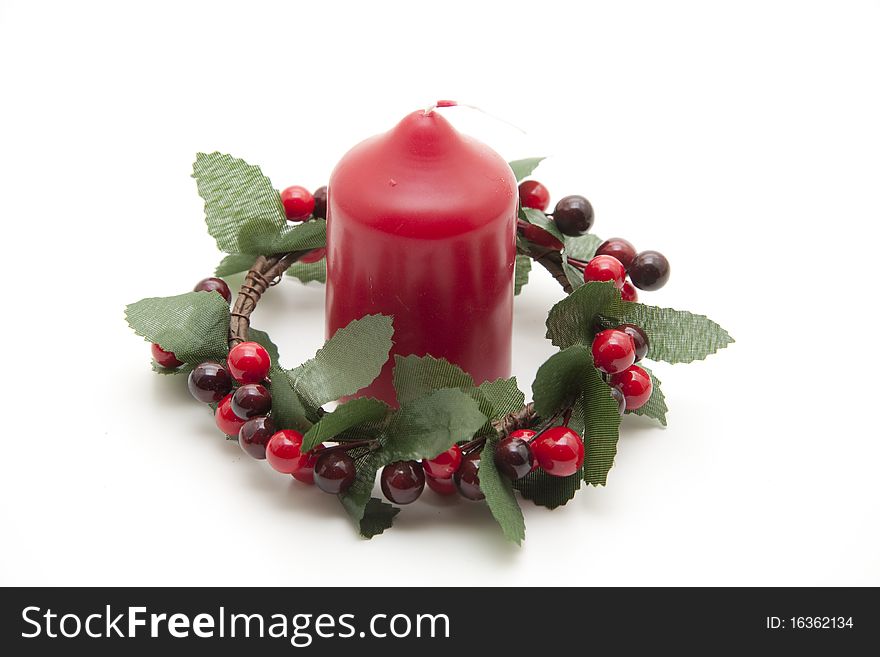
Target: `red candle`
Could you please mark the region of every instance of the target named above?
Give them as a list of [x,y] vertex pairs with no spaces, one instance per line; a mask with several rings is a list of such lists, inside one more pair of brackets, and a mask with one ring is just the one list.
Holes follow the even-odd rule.
[[477,383],[510,376],[517,189],[514,175],[505,160],[487,146],[458,132],[437,112],[417,111],[407,116],[392,130],[364,141],[348,152],[334,169],[329,182],[328,203],[326,328],[328,337],[356,318],[379,313],[394,316],[394,348],[379,378],[358,394],[396,403],[392,382],[393,354],[430,355],[453,362],[472,375]]

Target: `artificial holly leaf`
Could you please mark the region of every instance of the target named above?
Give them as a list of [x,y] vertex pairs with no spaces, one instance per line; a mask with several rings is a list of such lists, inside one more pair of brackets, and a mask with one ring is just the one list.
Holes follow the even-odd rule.
[[547,318],[547,336],[553,344],[563,349],[578,344],[591,344],[594,333],[593,323],[597,315],[609,315],[620,303],[620,293],[611,282],[591,282],[581,286],[552,307]]
[[535,412],[541,417],[550,418],[561,410],[573,405],[579,398],[582,392],[583,376],[584,369],[592,368],[592,362],[588,347],[577,345],[565,349],[553,355],[539,367],[532,387]]
[[[498,470],[493,457],[485,457],[480,460],[479,479],[480,488],[485,496],[486,502],[493,516],[501,527],[504,534],[507,539],[519,545],[525,539],[525,525],[522,512],[513,492],[513,487],[510,479],[502,475]],[[495,439],[489,438],[483,449],[483,455],[494,455],[495,445]]]
[[356,476],[348,490],[338,496],[346,511],[359,527],[364,517],[366,508],[370,502],[373,489],[375,484],[376,472],[382,465],[375,451],[364,449],[356,449],[349,453],[355,459],[356,469]]
[[364,509],[362,517],[359,522],[359,533],[365,538],[369,539],[377,535],[381,534],[392,526],[394,518],[401,510],[377,498],[370,497]]
[[519,388],[515,376],[507,379],[499,379],[485,382],[474,388],[466,391],[474,397],[478,403],[480,410],[491,420],[500,418],[523,407],[525,403],[525,396]]
[[516,256],[515,264],[514,287],[514,295],[519,295],[524,285],[528,283],[532,260],[529,256],[520,254]]
[[559,230],[554,222],[543,212],[539,210],[530,208],[521,208],[519,212],[520,218],[531,224],[538,226],[561,242],[566,238]]
[[517,182],[519,182],[530,175],[545,158],[543,157],[535,157],[533,158],[529,158],[517,160],[509,162],[509,165],[513,171]]
[[151,366],[153,371],[159,374],[166,375],[170,375],[189,374],[195,366],[195,363],[186,363],[176,368],[166,368],[158,364],[155,360],[151,360]]
[[273,421],[277,429],[293,429],[301,432],[305,432],[313,425],[308,419],[306,410],[301,400],[294,389],[287,372],[274,364],[270,370],[272,403],[272,409],[271,413]]
[[590,233],[585,234],[577,237],[565,236],[563,240],[565,254],[571,257],[579,260],[588,261],[595,256],[596,251],[603,241],[600,237]]
[[127,306],[125,310],[126,319],[133,330],[149,342],[158,344],[167,351],[172,351],[179,360],[188,363],[197,363],[208,360],[224,360],[228,352],[227,338],[230,317],[229,306],[219,294],[205,294],[201,292],[189,292],[184,294],[170,297],[147,298]]
[[273,187],[270,180],[264,176],[259,168],[226,154],[215,152],[210,154],[198,153],[193,168],[193,176],[196,180],[199,193],[205,202],[205,215],[209,233],[214,237],[220,250],[232,254],[250,253],[256,255],[261,254],[260,250],[249,250],[249,245],[254,245],[279,233],[287,224],[286,218],[279,194]]
[[662,390],[660,380],[642,362],[638,365],[647,372],[651,378],[652,382],[652,393],[648,402],[641,407],[632,411],[627,411],[627,413],[645,416],[656,420],[663,426],[667,426],[666,414],[668,410]]
[[294,225],[287,225],[280,230],[272,233],[263,233],[247,230],[252,222],[247,222],[239,241],[242,251],[246,253],[255,253],[268,255],[320,248],[326,246],[326,221],[322,219],[315,219]]
[[279,365],[279,359],[280,361],[278,346],[270,339],[269,334],[249,326],[248,336],[249,340],[257,343],[263,346],[267,351],[273,364]]
[[215,276],[226,277],[238,273],[248,271],[253,265],[257,256],[244,254],[231,254],[224,257],[215,269]]
[[384,402],[370,398],[356,398],[338,406],[334,411],[324,415],[319,422],[315,423],[304,436],[302,448],[303,452],[311,450],[325,440],[330,440],[334,437],[358,425],[378,422],[385,418],[390,409]]
[[297,278],[304,284],[314,281],[321,283],[326,283],[326,260],[325,258],[316,262],[310,263],[295,262],[287,271],[287,275]]
[[314,358],[289,372],[290,379],[294,384],[294,389],[304,402],[316,409],[324,404],[355,393],[370,384],[379,374],[388,357],[392,344],[393,327],[391,316],[369,315],[352,322],[337,331],[316,354]]
[[566,278],[574,291],[576,290],[584,285],[585,283],[582,271],[569,263],[568,258],[565,254],[562,255],[563,269]]
[[518,490],[524,498],[530,500],[535,504],[549,509],[553,509],[563,505],[573,498],[580,487],[583,479],[583,470],[566,477],[557,477],[549,475],[539,468],[513,483],[513,487]]

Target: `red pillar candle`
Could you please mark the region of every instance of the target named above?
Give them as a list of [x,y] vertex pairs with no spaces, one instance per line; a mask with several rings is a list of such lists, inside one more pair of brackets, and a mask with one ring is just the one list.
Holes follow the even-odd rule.
[[472,375],[477,383],[510,376],[517,189],[514,175],[505,160],[487,146],[458,132],[437,112],[417,111],[407,116],[392,130],[364,141],[348,152],[334,169],[329,182],[328,201],[326,329],[328,337],[357,318],[376,313],[394,316],[394,348],[378,380],[358,394],[396,403],[392,382],[393,354],[430,355],[453,362]]

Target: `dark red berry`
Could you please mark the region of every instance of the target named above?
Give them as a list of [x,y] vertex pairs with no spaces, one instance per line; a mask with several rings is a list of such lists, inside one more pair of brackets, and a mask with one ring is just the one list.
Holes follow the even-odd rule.
[[291,221],[302,221],[308,219],[312,214],[315,204],[315,200],[311,193],[303,187],[299,186],[292,186],[283,190],[280,195],[287,219]]
[[276,430],[273,422],[271,418],[263,416],[248,419],[242,426],[239,432],[239,444],[243,451],[255,459],[262,460],[266,458],[266,446],[271,437],[275,434]]
[[[510,432],[509,436],[513,438],[518,438],[523,440],[528,443],[531,443],[532,439],[537,435],[536,431],[529,429],[518,429]],[[537,461],[533,457],[533,463],[531,471],[537,470],[538,466]]]
[[638,295],[636,290],[634,286],[627,279],[621,289],[621,296],[622,300],[630,302],[638,302]]
[[566,426],[557,426],[548,429],[532,442],[532,449],[539,466],[550,475],[562,477],[575,474],[582,465],[584,460],[585,450],[583,440],[579,434]]
[[547,209],[550,199],[550,194],[546,187],[538,181],[530,180],[519,183],[518,189],[520,201],[522,207],[536,209],[543,212]]
[[279,472],[287,474],[291,474],[301,467],[301,461],[303,436],[298,431],[287,429],[274,433],[266,445],[266,459],[273,468]]
[[632,282],[638,289],[649,291],[660,289],[667,283],[670,273],[670,265],[665,256],[658,252],[649,250],[638,253],[632,262],[629,271]]
[[649,340],[647,335],[642,328],[634,324],[624,324],[616,327],[616,330],[625,332],[632,338],[635,346],[635,352],[636,356],[634,362],[638,362],[647,356],[649,348]]
[[617,402],[619,415],[623,416],[626,409],[626,403],[625,398],[622,392],[619,389],[611,387],[610,390],[612,398]]
[[528,241],[539,246],[558,251],[563,249],[564,245],[555,237],[539,226],[518,219],[517,225],[519,233]]
[[629,269],[630,265],[636,254],[635,247],[628,241],[622,238],[611,238],[602,243],[596,251],[595,255],[606,255],[614,257],[622,263],[626,269]]
[[422,466],[418,461],[411,460],[392,463],[384,466],[380,479],[382,492],[388,500],[399,505],[404,505],[414,502],[421,494],[425,485],[425,474]]
[[617,289],[622,289],[626,280],[626,271],[622,264],[615,258],[610,256],[600,255],[594,257],[586,264],[583,274],[585,282],[598,281],[602,282],[607,281],[611,281]]
[[188,376],[188,388],[194,398],[205,403],[218,402],[232,390],[232,380],[228,372],[222,365],[212,362],[203,362],[195,367]]
[[461,495],[470,500],[483,500],[485,496],[480,488],[479,475],[479,470],[481,458],[481,452],[477,451],[471,453],[464,457],[460,466],[454,476],[454,482]]
[[423,460],[422,464],[426,474],[436,479],[447,479],[452,477],[462,463],[462,454],[458,445],[454,445],[446,451],[431,459]]
[[173,352],[164,350],[158,343],[153,343],[151,347],[151,352],[153,358],[159,366],[169,369],[173,369],[178,367],[184,363],[177,359]]
[[213,277],[200,280],[194,288],[194,291],[214,291],[220,294],[225,299],[227,303],[231,303],[232,295],[230,289],[225,281],[220,278]]
[[233,395],[231,406],[234,413],[240,418],[245,419],[267,414],[270,411],[272,400],[270,392],[261,384],[245,384],[236,389]]
[[495,446],[495,462],[499,471],[512,480],[520,479],[532,471],[535,460],[528,442],[521,438],[508,435],[500,440]]
[[611,376],[610,384],[619,390],[625,396],[626,410],[632,411],[642,407],[650,399],[652,392],[652,383],[650,377],[645,370],[634,364],[626,370]]
[[215,412],[215,422],[218,428],[225,434],[231,436],[237,436],[245,421],[237,416],[236,416],[231,407],[232,396],[230,393],[220,401]]
[[598,333],[593,340],[591,349],[594,363],[597,369],[607,374],[612,374],[623,371],[635,362],[636,350],[633,338],[626,332],[614,329],[610,329]]
[[306,264],[311,264],[319,261],[326,256],[326,248],[319,248],[311,251],[299,258],[299,262]]
[[271,364],[270,356],[264,347],[255,342],[243,342],[236,345],[230,350],[227,360],[228,368],[234,379],[240,383],[258,383],[264,380],[268,374]]
[[588,200],[582,196],[576,195],[563,197],[556,205],[553,214],[553,219],[557,227],[563,234],[576,237],[584,234],[590,230],[594,220],[593,208]]
[[332,494],[338,494],[346,491],[356,479],[356,467],[353,458],[342,450],[332,450],[321,454],[314,465],[314,483],[320,490]]
[[315,465],[322,452],[317,451],[325,447],[322,443],[315,448],[301,455],[299,468],[292,473],[293,477],[300,482],[312,485],[314,484],[314,471]]
[[426,485],[437,494],[445,496],[453,495],[458,491],[452,478],[444,479],[436,479],[426,474]]
[[314,206],[312,213],[315,218],[321,218],[326,219],[327,215],[327,199],[328,195],[326,186],[322,186],[315,190],[313,194]]

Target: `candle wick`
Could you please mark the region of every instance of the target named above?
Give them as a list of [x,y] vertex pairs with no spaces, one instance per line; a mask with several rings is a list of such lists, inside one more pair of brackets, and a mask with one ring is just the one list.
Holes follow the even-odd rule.
[[477,106],[450,100],[439,100],[424,110],[423,115],[428,116],[432,114],[437,108],[458,107],[463,107],[477,111],[492,119],[505,124],[513,128],[523,134],[528,134],[526,131],[515,124],[494,114],[488,112]]

